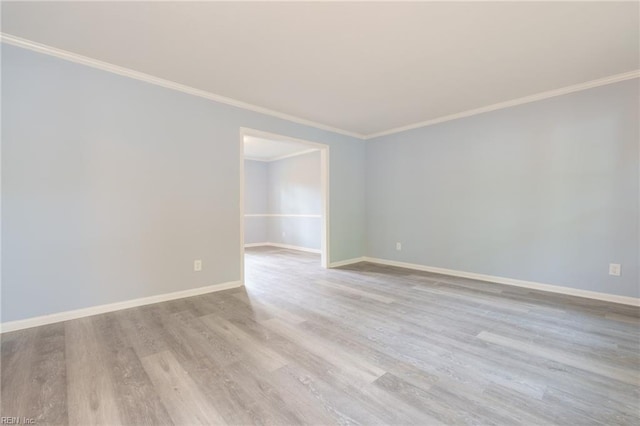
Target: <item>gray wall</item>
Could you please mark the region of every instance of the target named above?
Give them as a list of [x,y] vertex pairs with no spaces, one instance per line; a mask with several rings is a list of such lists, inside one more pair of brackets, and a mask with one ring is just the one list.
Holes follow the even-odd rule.
[[321,159],[320,150],[300,155],[268,163],[268,195],[269,213],[278,214],[321,214]]
[[[268,187],[269,197],[269,213],[288,215],[292,214],[321,215],[322,211],[321,198],[321,153],[317,151],[276,161],[269,163],[269,182]],[[314,249],[321,249],[321,217],[292,217],[270,217],[268,223],[268,242],[279,243]]]
[[268,176],[269,170],[269,163],[260,161],[244,160],[244,175],[245,183],[244,194],[245,198],[244,209],[246,214],[262,214],[268,212],[269,208]]
[[302,248],[317,250],[321,250],[321,218],[311,217],[269,217],[267,227],[268,241],[272,243],[286,244]]
[[[457,270],[526,280],[633,297],[639,297],[639,152],[638,107],[639,83],[636,79],[375,139],[367,142],[367,232],[369,256]],[[608,276],[609,262],[622,264],[622,277]],[[395,251],[395,242],[403,242],[402,251]]]
[[[240,276],[239,195],[239,127],[247,127],[330,145],[331,262],[367,255],[371,256],[638,297],[639,219],[638,80],[630,81],[380,138],[367,142],[210,101],[4,44],[2,50],[2,322],[237,280]],[[622,277],[607,276],[608,262],[622,263]],[[191,269],[195,258],[203,259],[204,271],[195,274]],[[370,210],[366,216],[367,246],[365,251],[365,203]],[[403,251],[394,251],[395,241],[403,241]]]
[[265,242],[286,244],[306,248],[319,250],[321,246],[321,217],[301,217],[285,215],[322,215],[321,194],[321,153],[317,151],[271,162],[264,162],[245,160],[245,192],[246,214],[277,214],[286,216],[268,217],[245,217],[245,244]]
[[[264,214],[268,212],[268,171],[269,163],[265,162],[249,160],[244,160],[244,195],[245,201],[244,206],[245,214]],[[267,241],[267,225],[268,227],[267,217],[244,217],[244,244],[257,243],[262,243]]]
[[[364,141],[203,99],[12,46],[2,44],[2,322],[238,280],[240,276],[240,211],[239,128],[246,127],[331,145],[331,262],[364,255]],[[203,272],[193,273],[193,259],[203,259]]]

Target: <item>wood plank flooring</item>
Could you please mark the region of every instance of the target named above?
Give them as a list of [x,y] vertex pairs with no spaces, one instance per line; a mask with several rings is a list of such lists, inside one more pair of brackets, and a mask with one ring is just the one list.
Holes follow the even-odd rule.
[[1,415],[33,418],[37,424],[110,425],[276,424],[281,425],[379,424],[596,425],[640,425],[640,313],[638,308],[366,263],[330,270],[321,269],[318,255],[267,247],[246,250],[246,287],[115,312],[1,335]]

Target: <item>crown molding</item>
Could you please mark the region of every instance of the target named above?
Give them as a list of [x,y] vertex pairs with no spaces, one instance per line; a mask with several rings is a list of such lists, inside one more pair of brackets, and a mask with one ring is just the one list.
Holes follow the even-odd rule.
[[364,139],[367,140],[402,132],[467,117],[501,109],[507,108],[533,102],[563,95],[584,90],[640,77],[640,70],[632,71],[565,87],[498,103],[437,118],[395,128],[372,134],[366,135]]
[[635,70],[628,72],[527,96],[474,109],[427,120],[366,135],[337,128],[237,100],[226,97],[137,71],[46,45],[9,34],[0,32],[0,42],[34,51],[120,75],[181,92],[204,98],[220,103],[268,115],[296,123],[364,140],[369,140],[393,134],[480,114],[546,99],[584,90],[640,77],[640,70]]
[[293,153],[289,154],[287,154],[276,157],[271,158],[269,161],[277,161],[285,159],[303,155],[308,154],[314,152],[318,152],[321,150],[317,148],[312,148],[306,150]]
[[200,97],[224,104],[264,114],[300,124],[364,140],[364,135],[337,128],[277,111],[219,95],[169,80],[109,63],[26,39],[6,33],[0,32],[0,42],[26,49],[95,68],[105,71],[181,92]]
[[320,151],[320,148],[313,148],[280,156],[268,158],[260,158],[248,156],[245,155],[244,159],[247,160],[265,162],[272,162],[290,158],[307,154]]

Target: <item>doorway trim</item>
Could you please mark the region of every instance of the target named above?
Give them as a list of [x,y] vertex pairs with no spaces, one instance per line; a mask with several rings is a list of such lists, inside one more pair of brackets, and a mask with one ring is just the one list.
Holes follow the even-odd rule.
[[330,246],[329,242],[330,226],[329,192],[329,151],[330,147],[325,144],[291,137],[244,127],[240,127],[239,144],[240,196],[239,202],[240,218],[240,280],[244,285],[244,257],[245,253],[244,238],[245,231],[244,218],[245,208],[244,204],[245,190],[244,167],[244,140],[245,136],[252,136],[261,138],[293,142],[307,145],[319,150],[321,158],[320,164],[321,172],[321,246],[320,250],[321,258],[321,267],[328,268],[330,264]]

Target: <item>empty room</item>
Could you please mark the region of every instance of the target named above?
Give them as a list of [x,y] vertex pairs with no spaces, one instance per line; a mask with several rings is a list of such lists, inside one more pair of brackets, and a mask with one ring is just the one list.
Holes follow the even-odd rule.
[[[329,174],[327,159],[328,146],[311,142],[297,140],[278,135],[252,132],[244,130],[242,138],[244,159],[243,186],[243,221],[244,261],[263,261],[265,267],[269,268],[272,262],[285,262],[291,254],[300,254],[310,262],[327,266],[327,233],[328,228],[327,193]],[[272,248],[286,249],[279,252],[285,256],[275,256],[276,251]],[[300,252],[320,254],[320,256],[305,256]],[[251,272],[257,267],[248,267]]]
[[0,424],[31,425],[588,425],[640,425],[640,1],[500,2],[377,2],[1,1],[1,122]]

